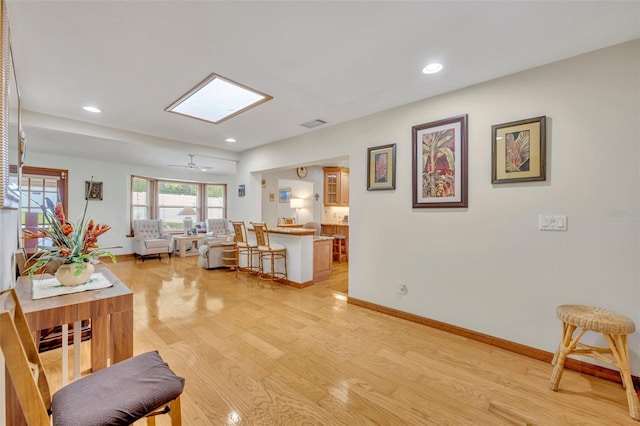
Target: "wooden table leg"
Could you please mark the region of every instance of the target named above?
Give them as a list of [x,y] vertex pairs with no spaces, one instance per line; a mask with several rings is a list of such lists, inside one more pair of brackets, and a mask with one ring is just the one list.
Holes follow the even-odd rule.
[[111,315],[111,355],[112,353],[111,363],[113,364],[129,358],[133,356],[133,311],[124,311]]
[[91,344],[91,364],[92,372],[94,373],[106,367],[107,367],[107,359],[109,355],[108,350],[110,346],[109,337],[109,327],[108,316],[91,317],[92,336],[90,340]]

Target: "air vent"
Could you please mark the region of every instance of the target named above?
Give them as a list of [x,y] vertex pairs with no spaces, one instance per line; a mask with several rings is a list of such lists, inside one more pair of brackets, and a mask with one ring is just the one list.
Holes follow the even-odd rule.
[[313,128],[327,123],[326,121],[318,119],[316,119],[302,124],[302,126],[309,128]]

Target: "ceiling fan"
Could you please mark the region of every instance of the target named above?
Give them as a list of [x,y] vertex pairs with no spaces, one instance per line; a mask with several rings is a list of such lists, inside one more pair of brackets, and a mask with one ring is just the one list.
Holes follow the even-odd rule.
[[206,171],[215,168],[212,166],[203,166],[197,165],[194,161],[194,154],[187,154],[190,158],[189,162],[186,164],[171,164],[168,166],[175,167],[181,167],[191,169],[198,169],[202,171]]

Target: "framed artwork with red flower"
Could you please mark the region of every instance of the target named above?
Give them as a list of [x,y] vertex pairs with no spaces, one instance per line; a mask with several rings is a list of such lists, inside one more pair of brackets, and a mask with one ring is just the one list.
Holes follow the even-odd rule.
[[496,184],[532,181],[544,181],[546,177],[546,116],[541,116],[492,126],[492,183]]
[[413,208],[437,208],[468,207],[467,193],[468,171],[467,114],[418,125],[412,127],[413,178]]
[[368,148],[368,163],[367,190],[371,191],[376,190],[391,190],[395,189],[396,179],[396,172],[395,168],[396,160],[396,144],[386,145]]

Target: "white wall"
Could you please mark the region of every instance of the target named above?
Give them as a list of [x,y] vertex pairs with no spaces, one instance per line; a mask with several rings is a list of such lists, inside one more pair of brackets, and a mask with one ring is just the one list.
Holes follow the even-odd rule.
[[[67,216],[74,224],[81,215],[84,204],[85,181],[91,180],[92,175],[94,181],[103,182],[103,201],[89,201],[87,215],[97,223],[104,223],[110,225],[112,229],[100,236],[98,242],[100,247],[123,246],[109,251],[115,254],[127,254],[132,253],[132,239],[126,237],[130,230],[129,226],[130,198],[130,178],[132,174],[155,178],[175,179],[215,183],[228,183],[228,214],[233,211],[237,197],[237,189],[234,176],[209,174],[198,171],[187,171],[177,170],[172,173],[165,170],[119,163],[95,161],[45,154],[29,153],[26,164],[30,166],[66,169],[69,171],[68,196],[68,209]],[[6,238],[3,226],[2,238]]]
[[[640,324],[640,256],[640,201],[638,191],[640,92],[640,41],[626,43],[342,124],[333,126],[245,153],[238,167],[238,180],[249,179],[251,171],[296,165],[316,159],[348,155],[350,168],[350,237],[349,296],[484,333],[551,352],[557,348],[561,326],[555,315],[555,306],[567,303],[595,305],[620,312]],[[458,115],[469,115],[469,207],[464,209],[412,209],[411,178],[411,126]],[[491,125],[543,115],[548,117],[547,181],[518,184],[491,185]],[[366,192],[366,147],[397,143],[397,190]],[[568,215],[568,232],[538,231],[538,214]],[[247,219],[260,216],[260,203],[248,197],[238,206]],[[639,339],[637,333],[629,338],[633,373],[640,374]],[[407,284],[409,292],[405,297],[396,291],[399,281]],[[591,343],[606,344],[598,335]]]

